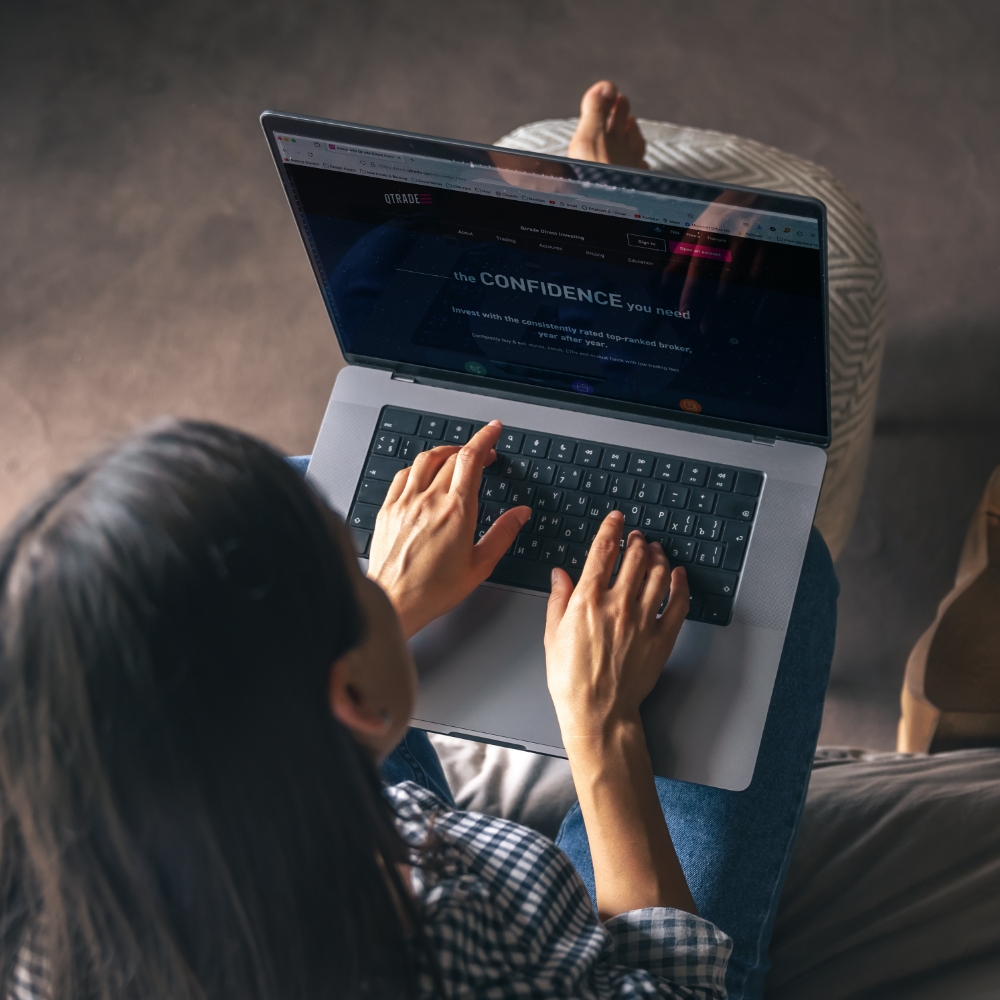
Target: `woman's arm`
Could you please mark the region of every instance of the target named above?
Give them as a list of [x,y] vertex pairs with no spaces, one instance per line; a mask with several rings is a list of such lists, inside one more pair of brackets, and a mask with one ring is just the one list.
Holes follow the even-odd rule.
[[[548,680],[586,827],[593,861],[599,914],[603,920],[626,911],[653,906],[673,907],[693,913],[697,911],[679,863],[658,800],[639,710],[642,701],[651,691],[674,644],[690,603],[684,569],[671,570],[660,545],[646,543],[640,532],[630,534],[615,584],[609,586],[625,523],[621,512],[613,512],[605,519],[593,544],[581,578],[575,589],[567,573],[554,569],[545,638]],[[669,588],[670,599],[661,617],[657,615]]]
[[501,515],[478,543],[473,544],[478,512],[478,496],[483,470],[496,459],[495,446],[503,425],[498,420],[485,425],[464,447],[442,446],[418,455],[413,465],[400,471],[391,483],[386,500],[377,517],[369,561],[369,576],[383,588],[395,607],[407,639],[441,615],[455,607],[489,576],[532,513],[528,507],[515,507]]

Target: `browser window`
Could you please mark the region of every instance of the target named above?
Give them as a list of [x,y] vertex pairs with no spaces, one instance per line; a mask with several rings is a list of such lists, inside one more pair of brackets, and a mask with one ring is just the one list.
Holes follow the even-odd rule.
[[499,164],[475,164],[282,133],[274,135],[345,354],[522,383],[617,401],[823,436],[827,433],[822,265],[817,219],[761,209],[753,192],[725,191],[710,201],[519,169],[514,155]]

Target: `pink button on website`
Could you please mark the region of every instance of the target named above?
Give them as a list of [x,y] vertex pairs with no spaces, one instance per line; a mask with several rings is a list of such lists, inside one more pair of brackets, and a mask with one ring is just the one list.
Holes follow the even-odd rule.
[[733,257],[731,251],[702,245],[676,241],[669,241],[670,252],[691,256],[731,262]]

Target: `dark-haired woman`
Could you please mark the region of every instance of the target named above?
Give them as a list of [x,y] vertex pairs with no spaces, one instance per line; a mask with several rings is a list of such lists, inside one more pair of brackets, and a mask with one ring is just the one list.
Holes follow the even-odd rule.
[[[630,536],[616,581],[610,584],[623,527],[620,514],[604,521],[579,584],[555,570],[545,638],[549,683],[581,802],[564,823],[560,849],[532,831],[498,819],[457,812],[430,744],[407,728],[416,682],[405,639],[485,580],[528,513],[511,509],[473,546],[477,488],[501,428],[493,422],[463,448],[434,448],[394,480],[373,543],[370,580],[360,574],[343,526],[281,457],[244,435],[206,424],[174,423],[139,435],[81,467],[23,513],[0,544],[0,970],[9,998],[305,998],[353,996],[725,997],[727,977],[731,996],[761,995],[768,937],[807,783],[832,641],[835,582],[821,542],[810,545],[753,784],[739,795],[654,779],[638,715],[683,622],[687,592],[685,577],[637,533]],[[388,775],[417,779],[382,788],[376,764]]]

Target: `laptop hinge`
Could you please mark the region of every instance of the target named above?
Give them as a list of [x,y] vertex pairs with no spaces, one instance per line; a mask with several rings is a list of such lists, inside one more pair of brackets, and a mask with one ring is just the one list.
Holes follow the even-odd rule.
[[753,439],[753,443],[763,445],[774,446],[776,443],[776,438],[769,436],[762,436],[754,435]]
[[391,376],[392,380],[400,381],[410,383],[415,383],[416,379],[412,377],[401,375],[397,373],[393,372]]

